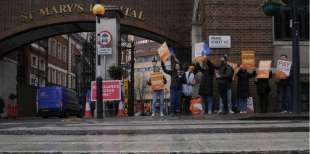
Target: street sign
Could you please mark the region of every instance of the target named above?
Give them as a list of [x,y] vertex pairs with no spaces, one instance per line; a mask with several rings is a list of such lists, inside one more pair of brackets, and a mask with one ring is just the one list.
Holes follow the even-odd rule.
[[[103,91],[102,96],[103,94],[103,99],[104,101],[121,100],[121,81],[119,80],[105,80],[107,81],[103,81],[103,83],[102,87]],[[91,101],[96,101],[96,81],[92,81],[91,86]]]
[[209,47],[212,48],[231,48],[231,36],[227,35],[209,35]]
[[108,55],[112,54],[112,34],[110,32],[106,31],[102,31],[97,34],[97,41],[98,51],[98,55]]

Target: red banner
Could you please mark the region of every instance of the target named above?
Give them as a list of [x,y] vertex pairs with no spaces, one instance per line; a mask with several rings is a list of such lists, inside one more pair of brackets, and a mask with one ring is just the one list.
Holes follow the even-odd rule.
[[[108,81],[103,81],[102,90],[103,88],[103,94],[102,92],[103,99],[104,101],[121,100],[121,81],[119,80],[106,80]],[[96,81],[92,81],[91,86],[91,101],[96,101]]]

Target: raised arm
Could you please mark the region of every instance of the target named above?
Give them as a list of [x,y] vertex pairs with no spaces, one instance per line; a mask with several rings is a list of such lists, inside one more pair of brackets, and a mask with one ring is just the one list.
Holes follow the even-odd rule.
[[214,69],[219,69],[219,66],[218,66],[214,64],[208,59],[207,62],[208,67],[210,67]]
[[161,61],[161,65],[163,70],[166,74],[172,75],[172,70],[167,70],[165,65],[163,61]]

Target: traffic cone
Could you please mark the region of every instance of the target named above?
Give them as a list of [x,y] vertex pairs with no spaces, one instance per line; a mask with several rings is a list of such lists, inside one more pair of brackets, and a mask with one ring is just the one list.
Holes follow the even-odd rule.
[[120,117],[123,117],[124,115],[124,106],[123,101],[120,101],[119,104],[118,111],[118,115],[116,116]]
[[86,102],[85,112],[84,117],[85,118],[92,118],[92,116],[89,102]]

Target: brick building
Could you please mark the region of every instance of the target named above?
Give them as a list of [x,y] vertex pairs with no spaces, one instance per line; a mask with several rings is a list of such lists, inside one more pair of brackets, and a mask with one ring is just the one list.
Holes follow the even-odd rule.
[[[219,57],[224,54],[228,55],[230,61],[240,64],[241,62],[241,51],[246,50],[254,50],[256,54],[256,67],[258,64],[259,60],[273,60],[272,67],[276,67],[276,62],[281,54],[287,54],[290,60],[292,60],[291,35],[289,24],[290,14],[286,11],[274,17],[265,16],[262,9],[263,0],[237,0],[233,1],[221,0],[194,0],[192,31],[192,48],[195,43],[204,41],[208,43],[210,35],[224,36],[230,36],[231,40],[231,47],[227,48],[214,48],[211,57],[214,61],[218,61]],[[301,14],[299,19],[301,23],[300,43],[301,77],[301,98],[303,110],[308,110],[309,106],[309,40],[309,17],[305,14]],[[280,105],[277,100],[277,91],[276,84],[277,82],[274,78],[271,82],[272,88],[270,99],[272,100],[269,106],[269,111],[278,111]],[[304,8],[310,5],[308,0],[301,0],[297,2],[299,8]],[[251,90],[250,94],[256,98],[256,92],[254,80],[251,83]],[[255,108],[259,110],[257,103]]]
[[[82,45],[84,38],[79,34],[71,34],[69,35],[62,35],[53,37],[32,43],[19,49],[15,52],[10,53],[5,59],[1,61],[1,67],[11,66],[15,69],[7,70],[5,67],[3,70],[6,74],[15,76],[13,80],[7,83],[4,81],[10,81],[10,77],[1,76],[0,78],[3,82],[2,86],[8,88],[10,92],[1,91],[1,95],[7,100],[8,94],[15,94],[20,91],[20,100],[22,100],[20,104],[21,108],[20,114],[23,116],[30,116],[35,114],[35,107],[36,89],[41,86],[52,85],[60,86],[72,89],[78,91],[80,86],[78,79],[81,77],[77,65],[77,59],[82,53]],[[19,60],[19,65],[17,65]]]

